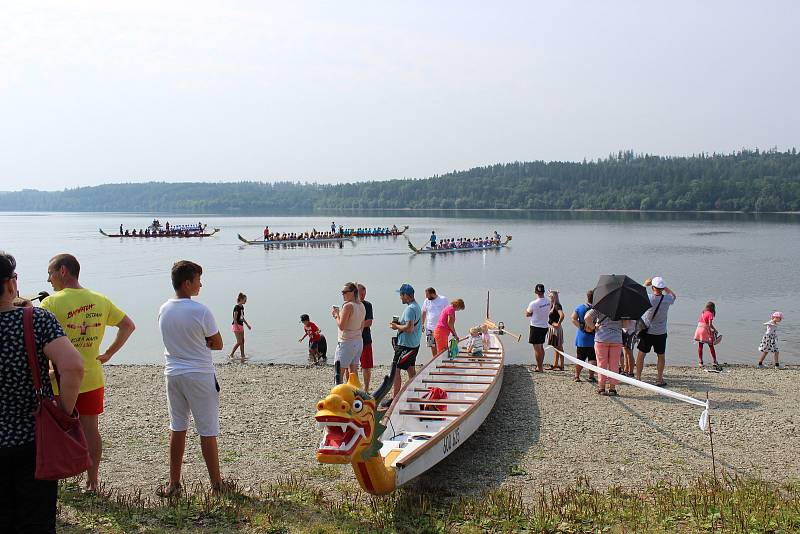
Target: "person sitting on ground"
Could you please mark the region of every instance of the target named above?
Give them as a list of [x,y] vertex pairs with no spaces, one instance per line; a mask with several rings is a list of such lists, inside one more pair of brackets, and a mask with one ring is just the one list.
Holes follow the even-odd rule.
[[484,340],[481,328],[477,326],[474,326],[469,329],[470,336],[468,340],[466,349],[469,354],[474,357],[479,357],[483,355]]

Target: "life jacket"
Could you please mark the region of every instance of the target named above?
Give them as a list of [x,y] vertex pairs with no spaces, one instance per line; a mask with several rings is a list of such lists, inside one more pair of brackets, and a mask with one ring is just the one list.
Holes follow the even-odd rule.
[[[424,394],[422,398],[429,400],[440,400],[448,398],[447,392],[439,387],[429,387],[428,392]],[[438,404],[420,404],[420,410],[439,411],[446,411],[447,407],[446,405]]]

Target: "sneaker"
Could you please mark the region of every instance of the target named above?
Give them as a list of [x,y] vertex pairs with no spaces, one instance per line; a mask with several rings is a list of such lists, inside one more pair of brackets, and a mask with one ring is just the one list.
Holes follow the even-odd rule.
[[764,367],[762,362],[759,362],[758,364],[758,368],[762,368]]

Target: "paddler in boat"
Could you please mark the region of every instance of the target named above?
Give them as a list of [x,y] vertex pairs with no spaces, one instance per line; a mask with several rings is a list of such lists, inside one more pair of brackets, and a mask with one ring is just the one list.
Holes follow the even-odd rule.
[[123,226],[124,225],[120,224],[119,229],[119,234],[122,235],[123,233]]
[[265,241],[269,240],[269,236],[270,234],[268,225],[267,227],[266,225],[263,231],[263,240]]
[[435,230],[431,232],[430,240],[430,248],[432,249],[436,249],[437,247],[437,238],[435,231]]

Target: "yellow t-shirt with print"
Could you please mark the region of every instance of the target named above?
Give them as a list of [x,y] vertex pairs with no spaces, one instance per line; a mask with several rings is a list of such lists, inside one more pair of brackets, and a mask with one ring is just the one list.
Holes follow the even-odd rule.
[[41,306],[53,313],[73,345],[84,358],[84,376],[80,388],[81,393],[94,390],[104,386],[104,376],[101,363],[98,358],[106,326],[114,326],[120,323],[126,314],[105,296],[89,289],[74,289],[66,288],[42,300]]

